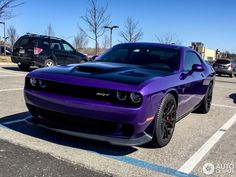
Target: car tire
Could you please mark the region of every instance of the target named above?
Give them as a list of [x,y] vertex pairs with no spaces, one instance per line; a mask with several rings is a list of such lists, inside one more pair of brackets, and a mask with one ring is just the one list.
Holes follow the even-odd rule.
[[23,71],[29,71],[30,67],[30,65],[24,64],[18,64],[19,69]]
[[151,142],[149,143],[152,145],[159,148],[166,146],[170,141],[174,132],[176,120],[176,114],[177,108],[176,101],[173,95],[171,94],[167,94],[162,101],[158,111],[157,112],[155,118],[154,134]]
[[203,100],[202,101],[202,102],[198,108],[194,111],[196,113],[200,113],[204,114],[208,113],[211,107],[212,98],[213,90],[213,85],[211,82],[208,87],[207,92]]
[[51,59],[46,59],[44,63],[44,67],[50,67],[55,66],[55,62]]
[[218,72],[218,76],[221,76],[220,72],[219,74]]

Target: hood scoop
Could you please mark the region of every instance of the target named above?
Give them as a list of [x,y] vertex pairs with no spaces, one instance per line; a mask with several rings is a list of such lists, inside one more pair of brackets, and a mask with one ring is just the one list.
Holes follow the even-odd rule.
[[105,70],[103,67],[93,66],[79,65],[81,66],[77,66],[76,69],[81,72],[94,73],[96,73],[101,72]]

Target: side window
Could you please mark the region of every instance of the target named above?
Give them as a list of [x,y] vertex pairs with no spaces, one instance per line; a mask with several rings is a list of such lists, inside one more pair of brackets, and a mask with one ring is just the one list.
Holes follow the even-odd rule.
[[202,64],[201,60],[196,53],[192,52],[186,52],[185,57],[184,67],[184,71],[188,71],[192,70],[192,66],[195,64]]
[[52,39],[50,48],[53,50],[61,50],[61,48],[60,41],[53,40]]
[[50,47],[50,41],[46,39],[43,39],[42,42],[42,47],[45,49],[49,49]]
[[65,51],[69,52],[73,52],[74,50],[70,45],[64,42],[62,42],[63,47]]

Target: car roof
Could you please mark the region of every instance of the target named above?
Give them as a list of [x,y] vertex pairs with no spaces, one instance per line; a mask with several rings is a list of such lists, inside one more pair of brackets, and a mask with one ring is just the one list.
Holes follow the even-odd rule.
[[63,39],[56,37],[49,36],[45,35],[36,34],[30,33],[28,33],[22,36],[23,37],[32,37],[45,38],[59,40],[65,41]]

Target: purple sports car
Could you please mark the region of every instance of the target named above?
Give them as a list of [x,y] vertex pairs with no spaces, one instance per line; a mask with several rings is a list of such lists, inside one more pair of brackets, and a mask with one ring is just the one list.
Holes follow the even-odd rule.
[[202,60],[198,53],[190,48],[173,45],[168,45],[153,43],[128,43],[116,45],[92,62],[81,64],[76,64],[64,66],[59,66],[34,70],[26,76],[24,93],[26,104],[33,118],[33,122],[37,124],[55,131],[81,137],[86,138],[104,141],[117,145],[125,145],[130,146],[143,144],[148,142],[158,147],[162,147],[168,144],[173,134],[176,122],[191,112],[207,113],[209,111],[211,104],[215,73],[211,66]]

